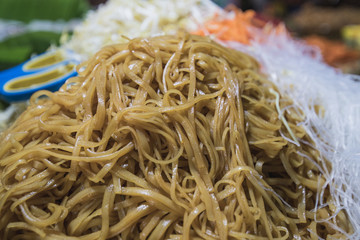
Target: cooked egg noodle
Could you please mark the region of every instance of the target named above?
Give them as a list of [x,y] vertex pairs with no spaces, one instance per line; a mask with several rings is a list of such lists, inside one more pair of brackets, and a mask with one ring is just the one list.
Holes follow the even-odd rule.
[[353,231],[344,211],[332,208],[330,192],[322,187],[331,168],[329,163],[321,163],[318,153],[307,133],[297,124],[304,119],[291,106],[291,100],[280,94],[272,83],[260,72],[258,63],[246,54],[223,47],[204,37],[194,36],[182,32],[174,36],[161,36],[144,39],[133,39],[127,43],[105,47],[89,60],[78,66],[79,76],[72,78],[57,92],[39,91],[32,96],[30,106],[1,137],[2,145],[0,152],[0,239],[126,239],[314,239],[331,237],[344,238]]

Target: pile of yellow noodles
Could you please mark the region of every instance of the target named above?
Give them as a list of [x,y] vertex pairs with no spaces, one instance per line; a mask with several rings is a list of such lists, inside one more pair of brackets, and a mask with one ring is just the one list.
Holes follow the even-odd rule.
[[[292,104],[290,100],[279,96],[275,86],[259,73],[259,65],[254,59],[242,53],[222,47],[207,38],[180,33],[175,36],[162,36],[144,39],[135,39],[126,44],[115,45],[104,48],[91,59],[79,66],[79,76],[71,79],[56,93],[41,91],[32,97],[30,106],[12,126],[2,134],[0,156],[0,239],[156,239],[293,239],[344,238],[353,231],[345,213],[334,208],[328,190],[322,189],[329,166],[321,163],[318,151],[312,147],[311,140],[298,123],[304,119],[293,109],[281,110]],[[319,198],[325,204],[317,207]]]

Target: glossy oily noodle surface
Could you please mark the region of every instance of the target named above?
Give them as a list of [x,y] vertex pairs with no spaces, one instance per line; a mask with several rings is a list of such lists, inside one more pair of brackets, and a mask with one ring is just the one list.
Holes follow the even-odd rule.
[[[79,66],[79,76],[71,79],[56,93],[41,91],[32,96],[31,104],[10,129],[2,134],[0,156],[1,177],[0,190],[0,239],[235,239],[313,239],[344,236],[340,231],[352,233],[345,213],[331,208],[331,197],[325,188],[319,199],[326,205],[316,208],[317,197],[324,183],[329,164],[319,161],[319,154],[311,145],[311,140],[297,123],[303,120],[292,107],[279,116],[279,110],[292,104],[290,100],[279,96],[275,86],[259,73],[259,64],[247,55],[221,46],[206,38],[180,33],[175,36],[166,36],[130,40],[128,44],[115,45],[104,48],[88,61]],[[316,222],[325,219],[329,221]]]

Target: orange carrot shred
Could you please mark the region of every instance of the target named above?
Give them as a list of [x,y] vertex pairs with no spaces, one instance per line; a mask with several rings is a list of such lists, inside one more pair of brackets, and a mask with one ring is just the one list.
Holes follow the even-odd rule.
[[[225,18],[222,16],[217,15],[211,20],[205,23],[204,28],[193,32],[193,34],[202,35],[211,35],[215,36],[218,40],[232,41],[236,41],[245,44],[250,44],[250,40],[253,39],[252,33],[249,31],[249,27],[263,28],[267,22],[256,17],[256,12],[252,10],[243,11],[239,9],[234,6],[231,6],[226,8],[226,9],[234,14],[234,17],[230,18]],[[278,33],[282,32],[287,30],[281,27],[279,28],[275,28]]]

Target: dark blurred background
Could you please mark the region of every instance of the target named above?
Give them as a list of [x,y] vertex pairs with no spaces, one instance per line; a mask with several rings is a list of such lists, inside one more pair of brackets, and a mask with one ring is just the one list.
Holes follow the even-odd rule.
[[297,35],[319,34],[328,36],[334,38],[341,38],[341,28],[347,25],[354,24],[360,24],[360,0],[314,0],[310,1],[304,0],[213,0],[218,4],[223,7],[229,4],[233,4],[242,9],[242,10],[253,9],[263,16],[275,21],[284,21],[289,29]]

